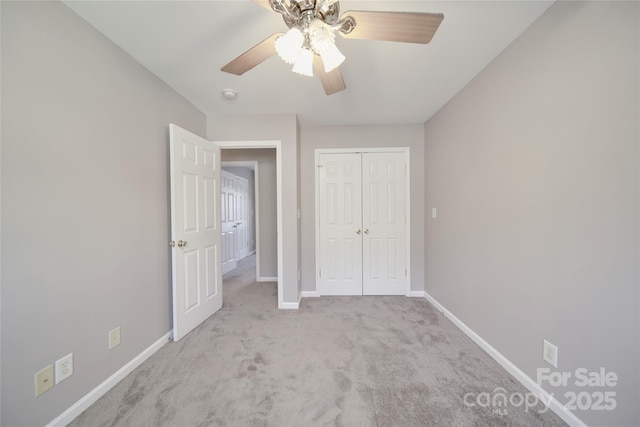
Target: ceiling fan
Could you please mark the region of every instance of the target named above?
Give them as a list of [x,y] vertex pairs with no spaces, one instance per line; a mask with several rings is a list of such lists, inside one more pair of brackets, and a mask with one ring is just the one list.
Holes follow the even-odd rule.
[[393,41],[425,44],[430,42],[444,17],[442,13],[359,11],[349,11],[340,16],[339,0],[252,0],[257,4],[281,14],[289,29],[287,33],[275,33],[270,36],[221,68],[221,71],[237,75],[241,75],[258,65],[276,53],[286,62],[293,65],[293,71],[302,74],[312,76],[314,68],[328,96],[346,88],[339,66],[345,58],[334,43],[336,31],[346,38]]

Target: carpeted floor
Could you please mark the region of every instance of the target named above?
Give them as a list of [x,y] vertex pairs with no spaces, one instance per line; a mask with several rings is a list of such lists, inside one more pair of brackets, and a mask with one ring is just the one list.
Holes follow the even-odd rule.
[[[254,256],[241,261],[238,269],[225,276],[223,308],[182,340],[165,346],[69,425],[76,426],[399,426],[561,426],[565,423],[541,404],[526,408],[527,390],[424,299],[400,297],[328,297],[304,299],[299,310],[277,310],[276,283],[255,283]],[[507,404],[500,406],[500,396],[507,397]]]

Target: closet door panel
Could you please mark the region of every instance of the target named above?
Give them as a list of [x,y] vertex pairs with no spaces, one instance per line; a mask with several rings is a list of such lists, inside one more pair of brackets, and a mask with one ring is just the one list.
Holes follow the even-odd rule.
[[363,153],[362,157],[363,243],[363,295],[404,295],[406,291],[406,262],[405,258],[406,236],[406,183],[405,157],[404,153]]
[[362,295],[362,203],[361,158],[360,154],[343,153],[339,154],[319,154],[318,174],[319,186],[319,213],[320,231],[319,258],[320,262],[318,290],[321,295]]

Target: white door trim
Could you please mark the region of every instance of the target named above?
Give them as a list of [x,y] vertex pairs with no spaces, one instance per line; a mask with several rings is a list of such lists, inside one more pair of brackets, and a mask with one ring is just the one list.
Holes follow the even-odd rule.
[[282,202],[282,144],[280,140],[257,140],[253,141],[213,141],[222,149],[252,149],[275,148],[276,152],[276,182],[277,204],[277,277],[278,301],[278,309],[286,308],[284,303],[283,280],[282,275],[284,270],[283,265],[284,262],[283,257],[282,238],[283,234],[282,213],[283,209]]
[[260,217],[259,204],[259,161],[222,161],[222,167],[249,167],[253,168],[254,174],[254,200],[253,200],[255,223],[254,233],[256,260],[256,279],[261,278],[260,269],[260,242],[259,233],[260,229],[259,222]]
[[385,147],[383,148],[337,148],[315,149],[314,152],[315,186],[315,257],[316,293],[320,294],[318,287],[320,280],[319,272],[320,260],[320,192],[318,174],[319,155],[324,154],[353,153],[376,153],[397,152],[405,154],[406,168],[405,180],[406,190],[405,204],[406,218],[406,258],[407,272],[406,289],[405,296],[411,296],[411,258],[410,247],[411,239],[410,196],[410,147]]

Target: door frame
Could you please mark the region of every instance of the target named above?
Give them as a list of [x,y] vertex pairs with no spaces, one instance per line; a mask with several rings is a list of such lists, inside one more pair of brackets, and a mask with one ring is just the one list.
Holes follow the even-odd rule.
[[[252,149],[275,148],[276,154],[276,186],[277,200],[276,199],[277,210],[276,214],[277,238],[277,297],[279,309],[287,308],[284,302],[283,281],[284,262],[283,255],[283,246],[282,241],[283,231],[282,210],[283,212],[282,199],[282,144],[280,140],[254,140],[252,141],[213,141],[222,149]],[[258,237],[256,237],[256,246],[258,243]]]
[[405,228],[406,237],[405,246],[405,256],[407,272],[405,296],[411,296],[411,255],[410,251],[411,241],[410,194],[410,147],[384,147],[380,148],[326,148],[314,150],[315,188],[315,255],[316,295],[322,296],[317,286],[320,282],[320,203],[319,173],[317,166],[319,163],[319,155],[324,154],[340,154],[351,153],[355,154],[370,153],[386,153],[391,152],[404,153],[405,157],[406,172],[405,177],[405,189],[406,193],[405,202],[406,221]]
[[254,234],[256,259],[256,281],[265,281],[260,274],[260,254],[259,245],[260,241],[259,234],[260,229],[259,222],[260,217],[259,198],[259,181],[258,177],[259,173],[259,165],[258,161],[225,161],[221,162],[221,168],[230,167],[245,167],[252,168],[254,172],[254,196],[253,205],[255,225],[253,230]]

